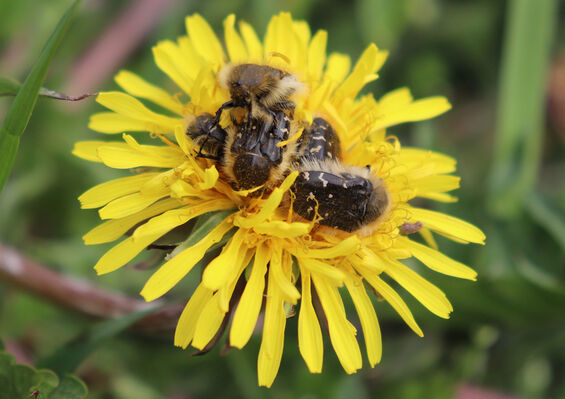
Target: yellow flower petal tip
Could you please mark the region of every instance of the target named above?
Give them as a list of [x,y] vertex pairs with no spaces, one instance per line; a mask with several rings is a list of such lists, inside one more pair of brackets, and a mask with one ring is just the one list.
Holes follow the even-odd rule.
[[[77,157],[133,173],[91,188],[78,197],[83,209],[98,209],[102,222],[82,237],[86,245],[120,241],[100,258],[94,268],[99,275],[117,270],[151,248],[168,249],[170,253],[141,289],[141,296],[150,302],[170,292],[191,272],[200,281],[181,314],[174,337],[174,346],[202,349],[210,345],[226,320],[231,320],[229,339],[233,347],[242,348],[257,334],[262,341],[258,356],[258,384],[271,387],[281,364],[287,316],[298,312],[298,349],[311,373],[323,372],[324,338],[329,341],[346,373],[354,373],[363,367],[358,328],[362,329],[369,366],[374,367],[382,358],[381,333],[377,316],[383,307],[390,306],[419,337],[424,335],[407,304],[394,287],[400,286],[437,317],[448,318],[454,309],[444,293],[403,262],[416,261],[440,274],[475,281],[476,271],[440,252],[434,234],[465,244],[486,242],[482,230],[456,217],[410,205],[417,198],[449,203],[457,199],[451,192],[459,188],[459,178],[454,176],[456,161],[448,156],[415,148],[405,148],[386,130],[400,124],[438,117],[452,107],[443,96],[415,99],[405,87],[376,98],[360,94],[366,85],[376,79],[389,54],[371,43],[355,63],[345,54],[326,54],[327,31],[311,32],[307,22],[294,20],[289,13],[279,13],[270,20],[263,42],[251,26],[230,13],[223,23],[224,34],[221,40],[202,16],[197,14],[186,17],[186,34],[175,41],[163,40],[152,49],[155,62],[177,87],[169,92],[129,71],[121,70],[114,79],[123,91],[101,92],[95,100],[107,110],[92,115],[88,127],[103,134],[122,134],[121,139],[78,142],[72,151]],[[268,85],[257,88],[248,85],[242,75],[260,76]],[[346,289],[355,309],[346,307],[341,297]],[[359,315],[360,328],[350,322],[353,311]],[[314,302],[323,310],[326,319],[321,323]],[[263,319],[262,332],[256,332],[257,321]],[[383,301],[374,304],[372,293]]]

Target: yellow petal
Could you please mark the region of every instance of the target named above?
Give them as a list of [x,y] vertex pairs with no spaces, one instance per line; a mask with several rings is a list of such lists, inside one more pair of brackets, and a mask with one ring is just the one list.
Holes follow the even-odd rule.
[[167,191],[155,194],[147,195],[138,192],[121,197],[114,200],[99,210],[100,219],[117,219],[129,216],[146,208],[163,197],[167,196]]
[[159,173],[143,173],[140,174],[112,180],[95,186],[88,190],[79,197],[79,200],[83,209],[90,209],[100,207],[115,199],[134,192],[139,191],[143,184],[157,175]]
[[218,293],[216,293],[205,305],[197,321],[193,339],[191,345],[199,350],[203,350],[214,337],[222,324],[226,316],[225,312],[221,311],[218,305]]
[[336,85],[342,82],[344,78],[348,75],[351,65],[351,60],[349,56],[344,54],[336,53],[330,54],[325,72],[324,79],[328,79]]
[[184,162],[185,158],[183,153],[168,146],[159,146],[141,145],[136,148],[132,148],[132,146],[121,143],[109,143],[109,142],[97,148],[99,158],[108,166],[117,169],[126,169],[140,167],[140,166],[153,167],[173,168],[180,165]]
[[387,94],[379,103],[380,111],[385,116],[375,122],[372,128],[376,130],[385,128],[402,123],[431,119],[448,111],[451,106],[445,97],[432,97],[426,98],[412,102],[406,102],[407,89],[401,89]]
[[249,57],[251,61],[262,61],[263,57],[263,53],[262,46],[261,42],[252,26],[245,22],[240,20],[239,25],[240,31],[246,46]]
[[411,208],[410,211],[414,220],[420,221],[427,227],[432,230],[458,238],[463,241],[475,243],[484,244],[485,236],[481,230],[471,224],[454,217],[439,212],[418,208]]
[[189,273],[192,269],[204,256],[207,250],[214,244],[220,241],[225,234],[233,227],[229,221],[225,220],[196,243],[185,249],[170,260],[162,265],[149,279],[146,283],[141,292],[146,301],[151,301],[160,297],[171,289],[185,276]]
[[191,96],[192,89],[194,82],[189,75],[190,70],[196,62],[184,62],[188,61],[186,56],[178,45],[170,41],[162,41],[152,48],[154,59],[158,67],[166,74],[187,94]]
[[372,368],[380,362],[382,354],[382,342],[380,329],[376,313],[361,279],[348,274],[345,283],[350,294],[358,314],[362,327],[369,362]]
[[456,168],[456,160],[453,158],[446,155],[431,151],[414,148],[402,147],[402,150],[396,155],[399,164],[405,165],[408,168],[413,168],[420,167],[427,164],[433,164],[434,173],[439,174],[445,174],[454,172]]
[[336,267],[332,265],[311,258],[305,257],[298,257],[297,259],[302,269],[306,269],[310,272],[318,274],[323,276],[328,279],[332,280],[332,284],[338,286],[342,286],[345,278],[345,273]]
[[455,277],[463,278],[472,280],[476,280],[477,273],[469,267],[446,256],[440,252],[401,236],[398,240],[399,244],[407,248],[411,253],[415,257],[431,269],[437,272]]
[[127,132],[155,131],[154,124],[146,121],[133,118],[120,114],[112,112],[102,112],[91,115],[88,126],[89,128],[98,132],[111,134]]
[[449,301],[445,295],[441,290],[408,267],[398,261],[389,260],[385,269],[386,273],[395,280],[411,294],[430,311],[440,317],[449,319],[449,315],[453,309]]
[[96,101],[113,111],[124,116],[149,123],[152,127],[151,131],[157,133],[170,133],[174,132],[175,126],[183,123],[183,120],[179,118],[174,118],[158,114],[145,107],[140,101],[129,95],[121,92],[101,92],[97,97]]
[[369,283],[395,310],[403,319],[406,323],[415,333],[421,337],[423,337],[423,332],[417,324],[410,310],[406,304],[394,290],[394,289],[387,284],[381,279],[371,273],[367,273],[361,271],[363,276]]
[[98,148],[109,143],[105,141],[83,141],[75,143],[72,152],[72,154],[78,157],[89,161],[96,162],[102,162],[98,155]]
[[243,41],[235,29],[234,25],[236,19],[234,14],[230,14],[224,21],[224,33],[225,41],[229,57],[232,62],[236,62],[248,59],[248,55],[247,50]]
[[386,52],[379,51],[377,47],[372,43],[363,53],[356,64],[352,72],[336,91],[334,98],[337,103],[340,103],[343,99],[348,98],[352,99],[356,97],[359,92],[364,85],[377,78],[376,72],[384,62],[388,53]]
[[311,373],[321,373],[323,362],[323,341],[322,334],[318,319],[312,304],[311,287],[310,275],[308,271],[301,273],[302,289],[302,296],[298,321],[298,340],[300,352],[308,368]]
[[232,298],[233,292],[243,272],[249,265],[256,249],[249,250],[245,247],[241,247],[237,258],[242,260],[236,264],[234,270],[237,270],[218,291],[218,307],[226,314],[232,305],[231,300],[240,298]]
[[190,298],[179,319],[175,332],[174,341],[174,345],[181,347],[184,349],[189,345],[193,338],[197,322],[204,307],[210,300],[212,298],[213,292],[200,284]]
[[355,235],[353,235],[331,247],[326,248],[322,249],[309,249],[303,252],[302,253],[303,249],[299,249],[300,252],[298,252],[299,256],[309,257],[310,258],[331,259],[342,256],[346,256],[352,254],[359,248],[360,244],[360,239]]
[[281,238],[289,238],[298,237],[304,235],[308,233],[311,227],[309,223],[296,222],[292,223],[287,222],[283,221],[273,221],[271,222],[264,222],[256,224],[253,229],[256,233],[269,235]]
[[308,71],[309,79],[313,81],[317,81],[321,80],[322,72],[325,64],[326,56],[327,32],[323,30],[319,30],[314,36],[311,41],[308,50]]
[[146,99],[167,109],[179,115],[182,115],[183,105],[166,91],[156,86],[149,83],[134,73],[122,69],[114,78],[117,84],[130,94],[137,97]]
[[231,239],[224,247],[220,255],[210,262],[203,272],[202,281],[209,289],[214,290],[218,289],[234,276],[234,270],[239,268],[242,261],[242,259],[237,257],[241,251],[245,237],[246,231],[239,228]]
[[270,257],[267,246],[260,244],[257,248],[254,262],[250,276],[235,312],[230,331],[230,345],[237,348],[243,348],[250,339],[256,324],[263,301],[263,296],[265,285],[265,276],[267,269],[267,263]]
[[204,181],[198,184],[198,187],[202,190],[207,190],[215,186],[216,183],[219,177],[219,173],[214,165],[211,166],[205,170],[204,177]]
[[237,215],[233,224],[246,228],[251,228],[260,223],[271,217],[280,204],[284,194],[294,182],[298,176],[298,172],[295,171],[288,175],[280,186],[274,189],[267,200],[263,202],[261,209],[255,216],[245,216]]
[[290,276],[283,271],[283,255],[280,248],[274,244],[272,251],[272,254],[270,260],[270,265],[269,272],[271,277],[271,274],[273,283],[277,284],[285,300],[290,303],[297,304],[298,299],[300,298],[300,294],[296,287],[290,280]]
[[258,380],[259,386],[271,387],[279,368],[284,345],[284,334],[286,323],[286,315],[280,290],[273,280],[272,273],[269,273],[263,329],[262,340],[258,357]]
[[202,57],[212,64],[219,67],[219,66],[223,65],[225,56],[224,55],[223,48],[215,34],[206,21],[199,14],[195,14],[186,18],[186,28],[194,47]]
[[144,210],[124,218],[110,220],[100,224],[83,236],[84,243],[87,245],[97,244],[114,241],[123,235],[133,227],[139,223],[147,219],[171,209],[177,208],[183,204],[175,199],[164,199],[144,209]]
[[316,288],[321,304],[327,319],[330,338],[332,345],[339,360],[346,373],[350,374],[355,372],[362,367],[362,356],[355,335],[354,329],[343,313],[339,309],[343,308],[343,304],[336,287],[331,286],[323,277],[313,274],[312,279]]
[[[168,211],[151,219],[146,223],[138,228],[139,229],[145,226],[148,231],[147,233],[139,237],[132,236],[122,241],[103,255],[94,267],[99,275],[111,272],[121,267],[131,260],[150,244],[163,235],[174,228],[188,221],[191,217],[181,217],[184,208]],[[174,215],[177,217],[170,217]]]

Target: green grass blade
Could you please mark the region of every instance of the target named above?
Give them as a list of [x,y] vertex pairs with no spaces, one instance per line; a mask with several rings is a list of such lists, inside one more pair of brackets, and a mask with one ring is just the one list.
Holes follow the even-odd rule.
[[494,154],[491,176],[490,208],[496,215],[508,218],[522,211],[524,199],[534,186],[539,167],[544,127],[545,96],[550,50],[553,41],[557,15],[557,0],[515,0],[507,2],[508,11],[501,71],[501,81],[499,89],[498,110]]
[[549,201],[545,200],[540,194],[532,193],[528,198],[527,205],[527,209],[531,217],[535,219],[542,227],[544,227],[565,252],[565,216],[561,210],[554,204],[549,203]]
[[[38,60],[34,66],[23,84],[19,90],[5,118],[4,123],[0,129],[0,154],[7,154],[9,155],[0,157],[0,191],[3,187],[13,166],[19,141],[19,137],[25,129],[28,123],[35,105],[39,92],[44,80],[48,67],[69,25],[71,18],[79,4],[81,0],[76,0],[62,18],[42,51]],[[12,136],[7,139],[6,136]]]

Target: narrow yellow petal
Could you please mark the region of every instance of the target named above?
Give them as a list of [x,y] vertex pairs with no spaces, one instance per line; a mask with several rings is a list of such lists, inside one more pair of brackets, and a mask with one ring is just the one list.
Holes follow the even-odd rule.
[[83,236],[84,243],[87,245],[99,244],[116,240],[137,224],[147,219],[164,212],[178,207],[182,205],[182,203],[175,199],[164,199],[144,209],[144,210],[124,218],[110,220],[100,224]]
[[[167,232],[178,226],[187,222],[193,216],[185,216],[186,212],[184,208],[171,210],[153,218],[137,229],[132,236],[122,241],[103,255],[94,267],[99,275],[111,272],[121,267],[131,260],[145,248]],[[136,232],[140,229],[147,230],[147,233],[136,237]]]
[[98,211],[101,219],[116,219],[123,218],[143,210],[163,197],[167,196],[168,192],[164,191],[160,193],[148,195],[138,192],[120,197],[112,201]]
[[95,186],[88,190],[79,197],[81,208],[86,209],[98,208],[117,198],[139,191],[143,184],[157,175],[159,173],[143,173],[135,175],[116,179]]
[[225,56],[222,46],[211,27],[208,24],[204,18],[197,14],[192,14],[194,15],[186,17],[186,28],[194,47],[202,57],[217,67],[223,65]]
[[321,275],[331,280],[334,285],[338,286],[342,286],[345,279],[345,273],[336,267],[332,265],[311,258],[305,257],[298,257],[297,259],[302,269],[307,269],[307,271]]
[[91,115],[88,126],[89,128],[98,132],[110,134],[129,132],[157,131],[152,123],[146,121],[133,118],[114,112],[102,112]]
[[274,221],[270,222],[264,222],[256,224],[253,228],[256,233],[269,235],[281,238],[289,238],[298,237],[306,234],[310,231],[311,225],[308,223],[297,222],[291,223],[283,221]]
[[184,155],[181,151],[177,151],[167,146],[160,146],[140,145],[141,151],[123,143],[105,143],[105,145],[100,146],[97,151],[99,157],[107,166],[118,169],[128,169],[142,166],[149,167],[173,168],[178,166],[183,163],[185,159]]
[[240,215],[236,216],[234,223],[239,226],[246,228],[251,228],[272,216],[274,212],[280,204],[283,198],[284,193],[287,191],[298,176],[298,172],[294,171],[286,177],[281,185],[273,190],[268,199],[264,201],[260,211],[256,215],[244,217]]
[[137,75],[129,71],[121,70],[114,78],[117,84],[130,94],[137,97],[149,100],[181,116],[183,112],[183,105],[166,91],[156,86],[149,83]]
[[302,290],[302,296],[298,321],[298,340],[300,352],[308,368],[311,373],[321,373],[323,362],[323,341],[322,334],[319,322],[312,303],[310,273],[306,271],[301,274]]
[[259,386],[271,386],[278,372],[283,351],[284,343],[284,335],[286,323],[286,315],[284,307],[284,301],[277,284],[274,283],[272,273],[269,273],[264,322],[263,329],[262,340],[258,357],[258,382]]
[[308,50],[308,70],[309,80],[316,81],[321,80],[322,73],[326,60],[327,32],[323,30],[319,30],[314,36],[311,41]]
[[210,290],[217,290],[228,281],[230,277],[233,277],[234,269],[238,268],[242,261],[237,256],[241,249],[245,237],[246,231],[239,228],[231,239],[224,247],[220,255],[210,262],[203,272],[202,281]]
[[392,111],[387,113],[382,112],[385,116],[376,121],[377,122],[371,127],[376,130],[385,128],[403,123],[431,119],[448,111],[451,107],[450,103],[443,97],[430,97],[424,99],[418,100],[397,108]]
[[197,321],[193,339],[191,345],[200,350],[204,349],[209,342],[214,338],[226,316],[225,312],[222,311],[218,305],[218,293],[216,293],[205,305]]
[[366,273],[362,270],[359,270],[363,276],[369,283],[395,310],[403,319],[406,323],[415,333],[421,337],[423,337],[423,332],[417,324],[409,308],[396,291],[381,279],[371,273]]
[[434,173],[439,174],[445,174],[454,172],[456,168],[456,161],[455,159],[444,154],[416,148],[402,147],[402,149],[396,156],[398,163],[404,165],[408,168],[413,168],[428,164],[433,164]]
[[189,345],[193,338],[196,325],[202,311],[202,310],[212,297],[213,292],[200,284],[190,298],[179,319],[175,332],[174,341],[174,345],[184,349]]
[[400,237],[398,241],[402,246],[407,248],[411,253],[415,257],[431,269],[437,272],[455,277],[463,278],[472,280],[476,280],[477,273],[469,267],[446,256],[440,252],[404,237]]
[[248,55],[247,50],[243,41],[235,29],[234,25],[236,19],[234,14],[230,14],[223,22],[224,30],[224,36],[227,49],[229,57],[232,62],[237,62],[248,59]]
[[446,175],[432,175],[413,180],[412,183],[417,190],[425,192],[431,191],[440,192],[445,192],[453,190],[459,188],[460,178],[456,176]]
[[216,183],[219,177],[219,173],[214,165],[213,165],[206,169],[205,168],[204,177],[204,181],[198,184],[198,186],[202,191],[207,190],[215,186]]
[[377,78],[376,72],[380,67],[386,58],[386,52],[380,52],[374,44],[370,44],[363,53],[356,64],[352,72],[339,87],[334,95],[335,101],[339,103],[346,98],[355,98],[363,86],[369,82]]
[[303,252],[302,253],[303,249],[297,249],[301,252],[296,252],[301,256],[312,258],[327,259],[332,259],[337,257],[350,255],[355,252],[359,248],[360,244],[360,239],[355,235],[353,235],[340,242],[332,247],[321,249],[309,249]]
[[336,85],[342,82],[348,74],[350,70],[351,64],[351,60],[349,56],[344,54],[336,53],[330,54],[325,72],[324,79],[328,79]]
[[473,225],[459,219],[439,212],[418,208],[411,208],[410,211],[412,215],[413,219],[420,221],[427,227],[432,230],[452,236],[468,242],[484,244],[485,236],[483,232]]
[[98,148],[109,143],[105,141],[83,141],[75,143],[72,152],[72,154],[78,157],[89,161],[96,162],[102,162],[98,155]]
[[121,92],[102,92],[98,94],[96,101],[113,111],[130,118],[150,123],[153,127],[150,131],[157,133],[170,133],[174,132],[175,126],[183,123],[182,118],[174,118],[155,113],[143,105],[140,101],[129,95]]
[[348,274],[345,283],[353,301],[359,317],[362,326],[364,337],[369,363],[373,367],[380,362],[382,354],[382,342],[380,329],[376,313],[361,279],[356,277],[352,274]]
[[339,309],[343,308],[343,303],[336,288],[331,286],[323,277],[313,274],[312,279],[316,288],[321,304],[327,319],[330,338],[332,345],[339,360],[346,373],[350,374],[355,372],[362,367],[362,358],[358,343],[350,323]]
[[225,220],[217,226],[198,242],[182,251],[165,263],[151,276],[142,289],[141,294],[147,301],[151,301],[160,297],[171,289],[185,276],[189,273],[192,269],[204,256],[207,250],[214,244],[220,241],[225,234],[233,227],[231,223]]
[[254,262],[250,276],[235,312],[230,331],[230,345],[237,348],[243,348],[250,339],[256,324],[263,301],[263,296],[265,285],[265,275],[267,271],[267,265],[269,258],[269,253],[266,245],[260,244],[257,248]]
[[154,59],[157,66],[175,82],[184,92],[190,96],[194,82],[189,75],[189,68],[191,68],[191,63],[185,62],[185,56],[180,48],[177,44],[170,41],[162,41],[152,48]]
[[223,312],[227,313],[232,304],[231,300],[240,298],[232,298],[233,292],[239,280],[241,275],[250,263],[256,249],[247,249],[247,247],[241,247],[237,259],[241,260],[235,265],[234,269],[235,273],[230,276],[227,281],[218,291],[218,305]]
[[240,21],[239,24],[240,31],[244,40],[250,60],[255,61],[262,61],[263,57],[263,53],[262,46],[261,42],[252,26],[247,23],[243,21]]
[[283,271],[283,255],[281,249],[275,245],[272,251],[272,254],[270,260],[269,272],[272,279],[273,283],[277,284],[285,301],[293,304],[297,304],[300,294],[298,290],[290,280],[290,276]]
[[453,309],[449,301],[445,295],[441,290],[414,271],[398,261],[394,260],[388,260],[385,272],[387,274],[395,280],[429,310],[438,316],[444,318],[449,318],[449,315]]

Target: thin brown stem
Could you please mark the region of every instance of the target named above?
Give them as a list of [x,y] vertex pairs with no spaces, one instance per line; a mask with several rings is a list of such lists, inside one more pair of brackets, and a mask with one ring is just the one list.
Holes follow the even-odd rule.
[[[120,294],[107,291],[97,287],[90,283],[64,275],[24,256],[14,249],[4,246],[0,244],[0,280],[63,308],[71,310],[86,316],[101,318],[112,318],[122,316],[134,312],[154,307],[154,303],[148,304],[143,301]],[[175,304],[156,311],[148,315],[134,325],[134,329],[149,332],[168,330],[173,328],[182,309],[181,304]]]

